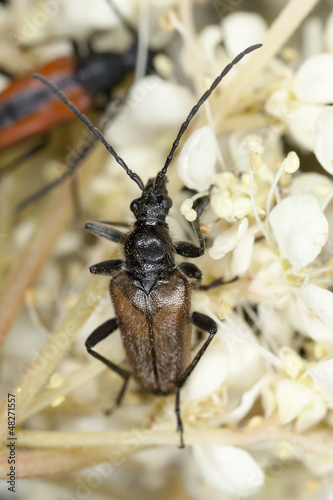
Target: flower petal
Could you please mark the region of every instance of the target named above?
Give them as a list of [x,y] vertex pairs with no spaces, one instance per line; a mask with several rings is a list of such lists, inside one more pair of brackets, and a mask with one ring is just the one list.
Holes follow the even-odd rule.
[[214,61],[216,47],[221,43],[221,39],[222,35],[220,27],[215,25],[208,25],[200,32],[199,36],[200,44],[202,47],[208,60],[210,61]]
[[314,284],[311,284],[300,288],[298,302],[297,300],[300,316],[302,319],[305,330],[311,338],[328,346],[333,346],[333,293]]
[[216,260],[223,258],[226,254],[234,249],[239,241],[243,238],[248,228],[249,223],[247,218],[243,218],[237,226],[235,225],[229,229],[223,231],[220,235],[216,237],[212,246],[209,250],[209,254],[211,258]]
[[278,407],[279,417],[282,425],[287,424],[297,418],[297,422],[296,427],[299,432],[306,430],[322,420],[326,413],[326,407],[321,397],[311,389],[293,380],[282,379],[277,383],[276,392]]
[[193,133],[186,142],[181,151],[178,161],[178,174],[186,186],[197,191],[207,190],[214,181],[216,172],[215,167],[217,156],[217,146],[215,136],[210,127],[204,126]]
[[235,12],[225,17],[222,22],[222,27],[224,35],[225,45],[228,53],[231,57],[235,56],[247,47],[253,44],[262,42],[267,30],[267,24],[262,16],[256,13],[244,12]]
[[240,403],[234,409],[223,415],[219,421],[220,424],[230,424],[239,422],[246,416],[249,411],[253,406],[261,391],[263,383],[263,379],[260,379],[256,384],[247,391],[242,394]]
[[292,109],[287,116],[287,120],[289,128],[289,131],[292,137],[300,146],[306,150],[311,151],[314,149],[315,137],[316,122],[319,114],[322,109],[322,106],[316,105],[301,105],[296,109]]
[[293,195],[310,194],[314,196],[317,200],[320,206],[322,204],[333,189],[333,184],[331,180],[325,175],[320,174],[315,172],[306,172],[294,177],[291,185],[289,189],[289,195]]
[[332,175],[333,173],[333,145],[332,141],[333,127],[333,108],[330,106],[328,106],[323,108],[319,114],[316,122],[315,139],[314,148],[314,152],[318,160],[326,171]]
[[214,339],[211,346],[206,352],[189,378],[182,392],[182,400],[186,401],[204,398],[218,389],[227,377],[229,369],[229,357],[228,352],[223,342],[218,339]]
[[209,447],[196,445],[192,448],[194,457],[198,464],[201,473],[206,483],[212,488],[223,493],[234,495],[237,497],[252,495],[257,492],[264,483],[264,473],[248,452],[239,448],[231,446],[215,446]]
[[274,207],[270,214],[269,219],[272,228],[282,256],[288,259],[292,266],[298,269],[304,268],[308,265],[318,256],[328,237],[328,223],[326,218],[321,210],[317,201],[312,195],[300,195],[287,197]]
[[333,358],[328,360],[324,361],[318,363],[309,370],[311,376],[316,384],[318,384],[325,392],[329,397],[333,399]]
[[248,269],[250,265],[255,237],[255,235],[258,229],[257,227],[253,227],[248,230],[240,240],[237,244],[233,252],[230,269],[231,271],[231,276],[238,276],[245,273]]
[[297,71],[292,85],[292,89],[297,99],[303,101],[310,103],[317,103],[324,104],[333,102],[333,87],[332,83],[333,77],[333,54],[326,53],[328,54],[321,53],[309,58],[304,61]]

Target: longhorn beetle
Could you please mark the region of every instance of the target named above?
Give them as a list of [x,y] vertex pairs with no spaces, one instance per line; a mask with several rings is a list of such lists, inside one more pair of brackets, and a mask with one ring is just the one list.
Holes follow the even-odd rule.
[[[125,53],[105,52],[95,52],[89,39],[88,44],[89,54],[81,55],[78,44],[73,40],[74,55],[60,57],[40,67],[37,72],[53,82],[67,94],[70,100],[83,112],[89,111],[98,95],[109,98],[109,93],[130,74],[134,72],[137,60],[139,37],[134,27],[130,24],[111,0],[107,1],[133,39],[131,46]],[[48,89],[43,88],[39,83],[31,80],[31,73],[14,79],[5,90],[0,93],[0,151],[4,150],[34,137],[46,134],[57,125],[65,123],[73,118],[73,114],[56,99]],[[148,48],[145,72],[153,65],[153,58],[158,52]],[[44,145],[44,139],[25,154],[28,158]]]
[[[198,287],[203,275],[196,265],[187,262],[176,265],[175,254],[189,258],[195,258],[204,254],[205,246],[198,219],[193,222],[193,228],[199,241],[199,246],[184,241],[172,242],[166,219],[172,204],[166,188],[166,174],[180,140],[194,116],[223,78],[243,57],[262,46],[258,44],[248,48],[237,56],[224,69],[192,109],[180,129],[162,169],[144,185],[140,177],[130,169],[104,137],[53,84],[40,75],[34,75],[54,91],[72,111],[85,123],[142,191],[142,195],[131,203],[130,208],[136,219],[133,227],[127,234],[112,227],[112,222],[87,222],[86,227],[90,232],[122,245],[125,259],[104,261],[90,267],[91,273],[112,276],[110,283],[110,293],[116,317],[105,322],[91,333],[85,343],[88,352],[122,377],[123,384],[116,400],[118,406],[124,395],[130,376],[134,377],[143,389],[163,396],[176,391],[175,409],[180,440],[180,447],[184,447],[182,422],[180,412],[180,390],[208,347],[217,331],[217,325],[210,317],[198,312],[191,313],[191,288],[193,283]],[[96,345],[119,328],[130,371],[118,366],[94,350]],[[191,324],[210,334],[191,362]]]

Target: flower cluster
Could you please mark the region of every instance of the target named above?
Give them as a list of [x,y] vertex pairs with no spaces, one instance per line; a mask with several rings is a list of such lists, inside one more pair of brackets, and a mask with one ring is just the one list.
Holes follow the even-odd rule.
[[[191,134],[178,159],[178,173],[186,186],[201,193],[212,185],[210,210],[205,213],[204,222],[209,246],[205,269],[211,277],[217,279],[222,271],[228,279],[238,276],[239,280],[215,293],[211,299],[196,298],[196,305],[204,304],[204,310],[210,314],[217,308],[216,297],[222,298],[235,308],[233,314],[221,321],[218,337],[186,387],[187,408],[193,422],[199,420],[246,428],[274,423],[299,433],[321,428],[331,433],[332,385],[333,361],[331,354],[333,343],[333,295],[331,289],[333,281],[333,251],[329,234],[332,218],[333,183],[329,175],[320,172],[313,155],[311,171],[302,171],[305,150],[314,152],[321,166],[332,175],[333,154],[331,137],[332,91],[331,53],[321,53],[299,62],[294,72],[286,60],[271,61],[265,75],[259,75],[243,100],[249,104],[251,92],[264,96],[249,113],[275,116],[265,127],[252,126],[233,131],[227,135],[219,133],[211,126],[204,126]],[[264,478],[248,454],[236,447],[205,447],[195,446],[194,458],[200,465],[202,476],[211,487],[232,495],[250,495],[264,484]],[[265,29],[264,20],[257,15],[239,13],[227,17],[223,23],[223,40],[229,55],[235,55],[239,49],[239,37],[234,38],[246,24],[247,43],[255,43],[258,31]],[[292,450],[295,460],[300,460],[314,473],[332,471],[333,464],[321,466],[319,457],[312,455],[312,461],[295,446]],[[183,201],[182,212],[189,222],[195,217],[192,206],[196,195]],[[283,138],[288,133],[296,151],[283,154]],[[203,396],[211,400],[203,413],[202,403]],[[213,27],[206,27],[206,33],[212,36]],[[265,467],[272,457],[267,453]],[[280,77],[272,87],[278,70]]]

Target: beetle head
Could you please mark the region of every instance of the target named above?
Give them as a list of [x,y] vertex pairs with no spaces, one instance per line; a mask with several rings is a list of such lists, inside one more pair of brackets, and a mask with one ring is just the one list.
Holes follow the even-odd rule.
[[154,219],[164,221],[172,205],[172,201],[168,194],[166,186],[166,181],[164,178],[162,183],[156,189],[155,184],[155,178],[148,179],[148,181],[142,192],[141,197],[132,201],[130,208],[137,220],[142,219]]

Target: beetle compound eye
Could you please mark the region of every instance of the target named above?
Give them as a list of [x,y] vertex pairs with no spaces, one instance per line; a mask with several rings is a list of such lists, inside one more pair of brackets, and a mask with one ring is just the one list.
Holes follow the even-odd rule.
[[171,198],[167,197],[162,200],[162,205],[163,209],[167,209],[167,210],[171,208],[172,204],[172,202]]
[[138,210],[138,202],[137,204],[136,200],[135,200],[131,202],[130,206],[130,210],[134,213],[136,213]]

